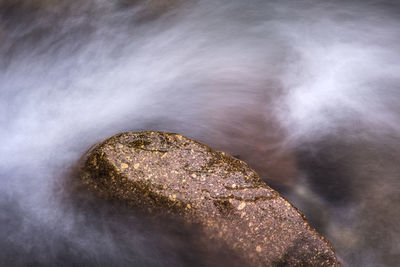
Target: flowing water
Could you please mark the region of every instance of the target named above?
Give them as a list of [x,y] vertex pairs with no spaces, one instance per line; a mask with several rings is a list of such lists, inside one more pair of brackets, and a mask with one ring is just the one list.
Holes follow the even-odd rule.
[[94,144],[113,134],[124,131],[157,130],[176,132],[201,141],[245,160],[270,184],[302,210],[313,226],[330,240],[345,266],[396,266],[400,260],[400,164],[400,4],[387,0],[344,1],[200,0],[191,1],[175,0],[0,0],[0,224],[0,266],[213,266],[242,265],[224,248],[210,245],[193,229],[183,229],[175,221],[152,222],[135,212],[97,199],[79,188],[79,180],[75,171],[82,155]]

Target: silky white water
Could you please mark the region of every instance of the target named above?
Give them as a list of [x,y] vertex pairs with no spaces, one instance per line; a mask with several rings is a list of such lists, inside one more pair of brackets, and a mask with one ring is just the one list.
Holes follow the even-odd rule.
[[68,189],[78,178],[71,174],[89,147],[109,136],[122,131],[157,130],[177,132],[228,152],[248,162],[271,186],[276,188],[302,210],[313,225],[330,240],[345,266],[395,266],[400,259],[400,233],[396,223],[400,217],[400,169],[398,162],[400,154],[400,7],[395,1],[320,1],[314,0],[284,1],[255,0],[247,1],[171,1],[96,0],[50,1],[40,0],[22,1],[0,0],[0,181],[0,264],[6,266],[76,266],[186,266],[190,264],[225,266],[217,258],[190,246],[184,237],[190,233],[149,225],[133,211],[115,211],[106,204],[94,205],[82,195],[76,198]]

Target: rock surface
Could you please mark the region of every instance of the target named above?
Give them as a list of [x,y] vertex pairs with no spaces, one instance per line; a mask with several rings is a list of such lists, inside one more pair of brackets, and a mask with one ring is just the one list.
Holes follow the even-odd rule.
[[105,198],[124,202],[130,205],[140,207],[154,213],[171,213],[181,215],[187,222],[201,225],[205,232],[209,237],[223,242],[245,258],[253,266],[340,266],[329,243],[309,226],[301,213],[275,191],[266,185],[254,171],[245,163],[222,152],[213,150],[205,145],[177,134],[147,131],[143,132],[118,134],[106,140],[89,151],[82,173],[82,178],[85,184]]

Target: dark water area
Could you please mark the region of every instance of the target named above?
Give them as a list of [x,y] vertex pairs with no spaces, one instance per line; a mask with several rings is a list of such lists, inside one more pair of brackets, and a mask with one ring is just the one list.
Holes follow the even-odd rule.
[[178,218],[149,218],[138,211],[99,199],[81,187],[77,171],[82,155],[94,144],[115,133],[126,131],[155,130],[177,132],[234,155],[247,162],[271,185],[303,212],[313,226],[330,240],[345,266],[397,266],[400,261],[400,229],[397,224],[400,218],[400,57],[400,4],[395,1],[325,1],[311,0],[285,1],[253,0],[249,1],[107,0],[0,0],[0,266],[244,266],[239,257],[221,245],[205,239],[197,227],[184,225]]

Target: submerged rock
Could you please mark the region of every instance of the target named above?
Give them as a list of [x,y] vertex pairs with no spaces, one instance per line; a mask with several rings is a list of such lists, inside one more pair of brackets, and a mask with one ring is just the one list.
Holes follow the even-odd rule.
[[82,173],[84,183],[107,199],[120,201],[159,214],[171,213],[180,215],[187,222],[201,225],[205,232],[210,238],[223,242],[246,259],[253,266],[340,266],[330,245],[324,238],[312,229],[298,210],[271,188],[245,163],[223,152],[214,150],[203,144],[177,134],[147,131],[149,132],[124,133],[113,136],[91,149],[87,157]]

